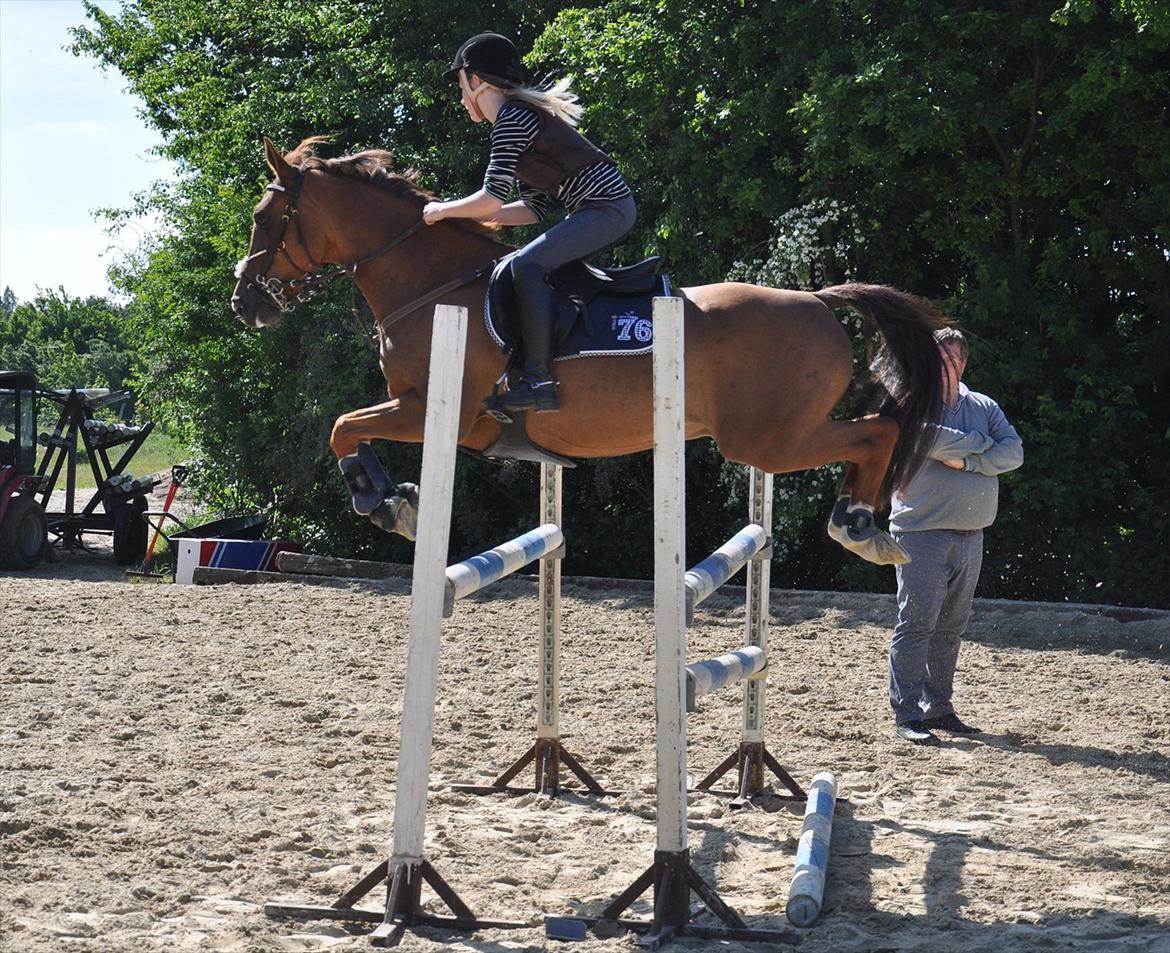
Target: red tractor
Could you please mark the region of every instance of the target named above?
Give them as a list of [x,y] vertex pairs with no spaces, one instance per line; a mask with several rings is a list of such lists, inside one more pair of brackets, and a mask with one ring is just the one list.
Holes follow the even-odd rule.
[[38,565],[47,546],[47,523],[44,508],[34,497],[43,481],[36,471],[37,455],[37,402],[39,390],[36,378],[32,373],[0,371],[0,569],[31,569]]

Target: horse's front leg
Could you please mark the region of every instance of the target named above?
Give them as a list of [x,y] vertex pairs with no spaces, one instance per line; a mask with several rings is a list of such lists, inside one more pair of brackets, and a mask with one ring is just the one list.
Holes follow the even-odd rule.
[[415,537],[417,528],[418,486],[412,483],[395,483],[373,452],[369,441],[376,439],[417,441],[421,438],[426,403],[414,395],[407,395],[372,407],[362,408],[343,415],[335,422],[330,441],[344,479],[352,495],[354,510],[387,532],[399,534],[412,541]]

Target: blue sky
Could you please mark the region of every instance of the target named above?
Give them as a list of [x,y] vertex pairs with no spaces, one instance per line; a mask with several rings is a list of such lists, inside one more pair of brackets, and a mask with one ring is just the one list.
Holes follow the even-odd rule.
[[[75,57],[61,49],[69,42],[68,28],[86,22],[80,0],[0,0],[0,290],[10,286],[20,300],[32,300],[38,288],[63,288],[72,296],[110,294],[105,274],[110,263],[134,247],[153,223],[139,221],[112,238],[93,213],[103,207],[130,208],[133,194],[174,173],[171,164],[150,153],[160,140],[137,115],[138,100],[124,91],[125,81],[115,70],[104,74],[92,59]],[[99,5],[114,12],[120,7],[118,0],[103,0]]]

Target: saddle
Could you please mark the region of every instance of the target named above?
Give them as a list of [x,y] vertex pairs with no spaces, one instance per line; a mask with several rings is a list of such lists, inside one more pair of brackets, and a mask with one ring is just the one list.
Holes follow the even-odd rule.
[[[556,293],[557,315],[554,337],[554,361],[593,356],[613,356],[643,354],[651,350],[653,334],[650,317],[653,297],[672,294],[669,276],[660,272],[662,260],[656,256],[626,267],[601,269],[582,261],[573,262],[551,273],[548,280]],[[495,265],[485,300],[485,323],[491,336],[505,353],[515,356],[521,340],[510,262],[512,256],[507,256]]]
[[[597,356],[629,356],[649,353],[653,343],[652,298],[673,294],[669,276],[660,272],[661,258],[651,257],[628,267],[600,269],[579,260],[550,273],[549,282],[556,293],[557,313],[554,334],[554,361]],[[504,375],[511,375],[522,363],[522,344],[509,255],[495,265],[484,303],[485,324],[491,337],[510,358]],[[520,460],[574,467],[576,461],[553,453],[533,443],[527,434],[525,413],[519,413],[511,423],[505,423],[496,441],[480,455],[500,463]]]

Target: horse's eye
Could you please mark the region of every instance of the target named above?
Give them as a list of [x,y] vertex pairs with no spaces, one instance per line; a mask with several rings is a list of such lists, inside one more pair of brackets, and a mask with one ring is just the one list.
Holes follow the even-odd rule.
[[267,214],[259,213],[254,216],[254,221],[256,225],[262,228],[267,226],[269,220]]

